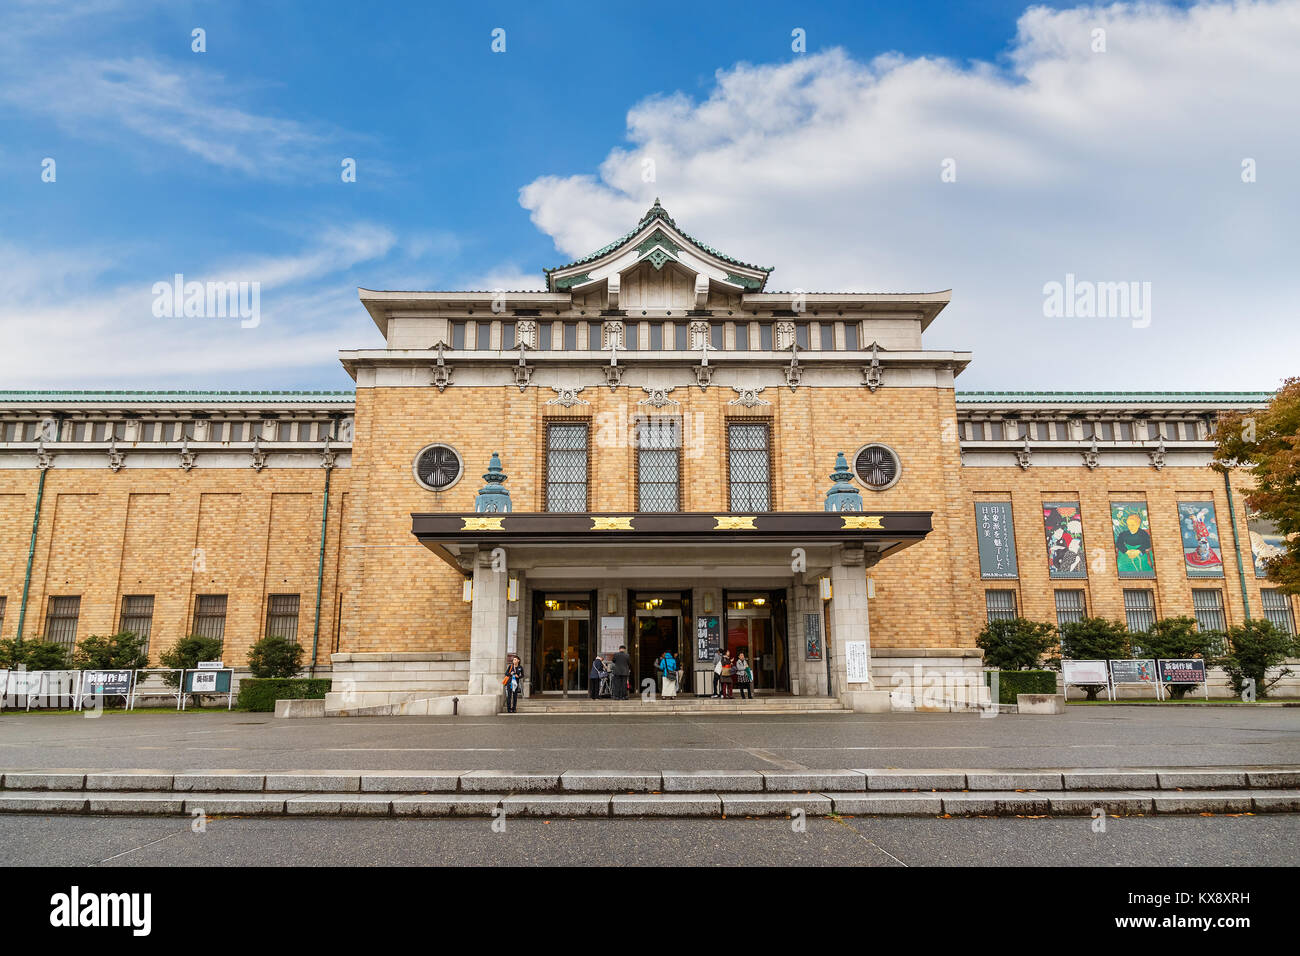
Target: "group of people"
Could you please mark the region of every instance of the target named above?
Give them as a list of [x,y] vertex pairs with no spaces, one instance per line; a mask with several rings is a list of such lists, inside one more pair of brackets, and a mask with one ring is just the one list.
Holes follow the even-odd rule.
[[738,652],[734,658],[726,651],[720,651],[715,659],[714,668],[713,698],[733,699],[733,688],[743,698],[753,699],[753,673],[752,668],[743,651]]
[[[631,661],[625,645],[621,645],[608,664],[598,654],[594,659],[588,677],[589,696],[593,700],[604,697],[620,700],[628,700],[631,681]],[[732,699],[736,691],[743,698],[753,699],[753,670],[743,651],[738,652],[734,658],[726,651],[720,651],[715,659],[712,698]],[[654,666],[660,678],[662,698],[676,698],[681,680],[680,664],[670,651],[665,651],[656,660]],[[505,690],[508,713],[515,713],[524,675],[520,657],[511,654],[502,683]]]

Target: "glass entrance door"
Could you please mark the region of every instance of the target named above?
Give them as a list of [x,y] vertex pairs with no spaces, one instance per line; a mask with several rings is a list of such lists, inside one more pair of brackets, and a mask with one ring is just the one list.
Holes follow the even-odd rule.
[[660,687],[655,663],[664,652],[672,653],[678,664],[678,675],[684,675],[687,667],[683,642],[683,602],[681,593],[656,593],[636,592],[633,597],[632,605],[635,609],[634,675],[636,679],[634,692],[644,685],[645,680],[651,680],[656,688]]
[[548,597],[543,603],[543,613],[538,643],[534,657],[537,683],[542,693],[567,695],[586,693],[590,658],[589,654],[590,600],[585,595],[581,597]]
[[785,690],[787,677],[786,649],[782,635],[777,634],[773,625],[773,610],[771,596],[764,592],[752,593],[728,593],[726,597],[726,650],[733,659],[741,652],[745,654],[754,675],[754,690]]

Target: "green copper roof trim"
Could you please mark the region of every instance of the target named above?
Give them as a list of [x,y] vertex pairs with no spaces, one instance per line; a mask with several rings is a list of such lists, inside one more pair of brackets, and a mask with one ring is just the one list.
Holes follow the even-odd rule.
[[346,403],[355,401],[355,390],[321,391],[266,391],[140,390],[0,390],[0,402],[232,402],[267,402],[271,403],[308,402],[331,402]]
[[[746,262],[725,254],[682,231],[656,198],[654,204],[631,231],[596,251],[564,265],[543,270],[548,288],[560,288],[551,284],[550,278],[553,273],[598,260],[628,243],[656,219],[661,219],[673,227],[680,235],[697,248],[721,260],[740,267],[770,274],[776,267],[765,267]],[[761,288],[761,282],[752,288]]]
[[643,256],[657,245],[661,245],[674,254],[678,254],[682,251],[682,247],[669,238],[663,231],[658,229],[635,247],[638,255]]
[[955,398],[958,403],[1014,402],[1037,403],[1129,403],[1134,402],[1197,403],[1232,402],[1243,403],[1266,403],[1272,399],[1274,393],[1258,391],[1178,392],[1151,391],[1147,392],[1115,391],[1083,392],[1051,391],[958,391]]
[[730,272],[726,274],[725,282],[735,284],[747,289],[756,289],[761,286],[761,282],[755,279],[741,276]]
[[556,280],[555,287],[558,290],[564,290],[590,281],[590,275],[587,271],[580,274]]

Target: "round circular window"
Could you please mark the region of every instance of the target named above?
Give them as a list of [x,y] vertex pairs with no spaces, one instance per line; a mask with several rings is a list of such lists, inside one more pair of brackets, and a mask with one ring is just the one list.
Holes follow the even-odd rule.
[[854,470],[858,478],[866,488],[875,491],[883,491],[893,486],[900,478],[901,468],[898,456],[892,449],[883,444],[873,443],[865,446],[859,450],[854,460]]
[[458,453],[449,445],[437,443],[425,446],[416,457],[413,466],[415,479],[422,487],[435,492],[445,491],[454,486],[463,474],[463,463]]

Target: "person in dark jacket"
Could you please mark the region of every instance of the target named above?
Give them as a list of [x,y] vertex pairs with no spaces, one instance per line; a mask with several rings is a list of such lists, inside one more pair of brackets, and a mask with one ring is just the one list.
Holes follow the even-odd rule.
[[618,650],[613,657],[611,668],[614,680],[613,695],[616,700],[628,700],[628,683],[631,671],[630,658],[626,651],[625,645],[620,645]]
[[599,696],[602,679],[606,676],[606,669],[603,660],[600,656],[596,656],[593,661],[589,676],[589,695],[592,700],[596,700]]
[[515,713],[524,675],[524,672],[518,657],[512,655],[508,662],[503,684],[506,696],[507,713]]

